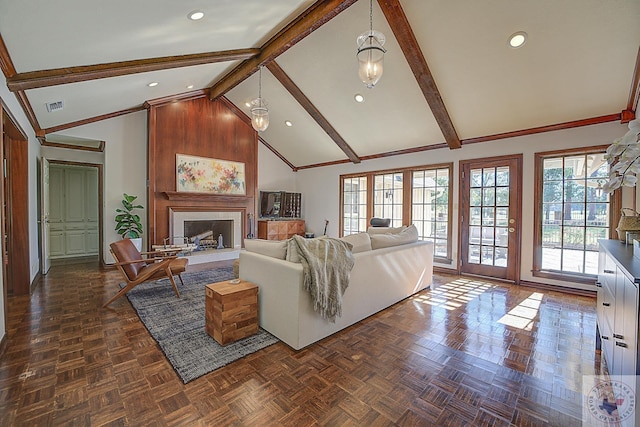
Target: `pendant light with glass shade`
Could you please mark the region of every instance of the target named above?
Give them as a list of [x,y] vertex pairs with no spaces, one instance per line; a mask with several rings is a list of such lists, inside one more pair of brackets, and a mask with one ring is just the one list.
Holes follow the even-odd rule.
[[266,102],[261,96],[261,81],[262,65],[259,68],[259,96],[251,102],[251,119],[252,127],[258,132],[264,131],[268,128],[269,124],[269,113]]
[[358,65],[358,74],[362,82],[370,89],[374,87],[380,79],[383,73],[383,66],[384,54],[387,51],[382,47],[386,40],[385,35],[378,31],[373,30],[372,21],[373,11],[372,0],[370,0],[370,29],[358,36],[357,41],[358,49],[357,53]]

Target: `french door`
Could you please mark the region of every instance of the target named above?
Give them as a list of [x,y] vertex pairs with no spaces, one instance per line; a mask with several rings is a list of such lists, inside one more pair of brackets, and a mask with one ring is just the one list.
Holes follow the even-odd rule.
[[464,161],[460,161],[460,254],[461,258],[460,271],[464,273],[503,279],[518,283],[520,274],[521,199],[522,179],[521,173],[522,155],[516,155]]

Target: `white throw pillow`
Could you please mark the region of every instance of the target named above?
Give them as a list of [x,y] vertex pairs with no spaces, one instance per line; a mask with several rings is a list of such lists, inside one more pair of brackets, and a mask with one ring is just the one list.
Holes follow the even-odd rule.
[[374,234],[370,236],[372,249],[376,249],[397,246],[415,242],[419,239],[417,228],[413,224],[396,234]]
[[287,241],[268,240],[258,239],[245,239],[245,248],[247,251],[261,254],[267,256],[284,260],[286,256],[287,250]]
[[301,263],[301,260],[299,254],[297,245],[292,237],[286,240],[287,244],[286,260],[292,262],[297,263]]
[[408,227],[406,226],[401,226],[399,227],[370,227],[367,229],[367,233],[371,235],[378,234],[397,234],[401,232]]
[[344,236],[339,240],[349,243],[353,246],[351,252],[356,253],[372,250],[371,239],[368,233],[363,232]]

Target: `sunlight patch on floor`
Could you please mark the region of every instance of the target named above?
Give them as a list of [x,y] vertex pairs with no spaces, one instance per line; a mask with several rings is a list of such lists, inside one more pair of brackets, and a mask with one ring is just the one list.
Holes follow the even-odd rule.
[[454,310],[475,299],[480,295],[489,289],[493,288],[495,285],[478,280],[470,279],[460,278],[442,285],[438,285],[435,289],[423,294],[414,296],[413,299],[416,302],[442,308],[449,310]]
[[532,294],[497,321],[507,326],[511,326],[520,329],[529,331],[531,330],[535,319],[539,311],[542,300],[543,294],[538,292]]

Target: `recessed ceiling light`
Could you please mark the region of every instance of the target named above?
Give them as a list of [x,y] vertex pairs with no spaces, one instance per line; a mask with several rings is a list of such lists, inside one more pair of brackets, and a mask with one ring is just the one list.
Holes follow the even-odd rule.
[[160,83],[156,82],[152,82],[147,85],[150,87],[154,87],[158,85]]
[[189,85],[188,84],[187,89],[191,89],[195,86],[193,85]]
[[250,106],[251,108],[251,103],[252,102],[249,101],[245,102],[245,106],[249,108]]
[[200,11],[193,11],[188,14],[189,19],[194,20],[194,21],[202,19],[204,16],[204,12]]
[[513,48],[517,48],[522,47],[525,43],[527,39],[527,35],[526,33],[521,31],[522,32],[517,32],[513,34],[509,37],[509,46]]
[[364,96],[360,94],[356,94],[354,97],[355,101],[359,103],[361,103],[365,101]]
[[285,124],[286,126],[291,127],[293,126],[293,123],[291,121],[287,120],[286,119]]

